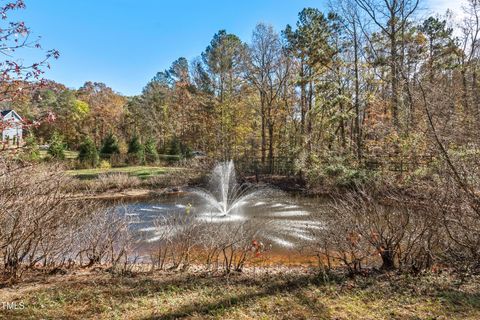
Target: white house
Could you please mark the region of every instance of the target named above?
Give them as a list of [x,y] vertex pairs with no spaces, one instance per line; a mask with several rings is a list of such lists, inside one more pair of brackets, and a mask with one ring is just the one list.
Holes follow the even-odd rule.
[[0,112],[0,130],[2,130],[2,144],[11,144],[18,145],[22,144],[23,140],[23,121],[21,117],[13,110],[4,110]]

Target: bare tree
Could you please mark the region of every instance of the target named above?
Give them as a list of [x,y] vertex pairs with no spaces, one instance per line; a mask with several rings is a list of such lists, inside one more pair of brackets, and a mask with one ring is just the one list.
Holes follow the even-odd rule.
[[285,82],[288,78],[290,70],[289,58],[285,54],[278,34],[274,31],[273,27],[260,23],[256,27],[252,35],[252,41],[249,47],[248,56],[246,60],[247,78],[255,87],[259,93],[260,101],[261,131],[261,149],[262,163],[264,163],[266,158],[267,142],[267,129],[269,142],[268,155],[271,169],[273,157],[275,117],[276,111],[279,107],[279,99]]
[[354,0],[363,11],[388,39],[389,43],[389,52],[388,57],[390,73],[389,78],[390,76],[391,106],[393,122],[397,129],[400,127],[399,116],[399,111],[402,105],[401,92],[401,78],[403,66],[403,55],[402,51],[403,37],[408,21],[418,8],[419,0]]

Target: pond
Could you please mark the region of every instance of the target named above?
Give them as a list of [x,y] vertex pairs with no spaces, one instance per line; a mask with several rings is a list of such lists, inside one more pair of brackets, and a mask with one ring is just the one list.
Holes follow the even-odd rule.
[[119,207],[130,219],[131,229],[141,242],[147,245],[159,240],[162,229],[158,223],[170,218],[173,223],[183,223],[186,218],[191,223],[198,221],[209,223],[213,225],[226,223],[235,224],[250,222],[259,227],[257,237],[267,247],[273,251],[291,249],[299,249],[314,243],[316,233],[322,230],[323,226],[321,219],[322,213],[328,210],[329,200],[324,198],[312,198],[294,195],[275,190],[264,190],[261,194],[246,201],[240,207],[226,215],[212,214],[212,208],[204,199],[195,192],[186,192],[160,196],[149,200],[125,204]]

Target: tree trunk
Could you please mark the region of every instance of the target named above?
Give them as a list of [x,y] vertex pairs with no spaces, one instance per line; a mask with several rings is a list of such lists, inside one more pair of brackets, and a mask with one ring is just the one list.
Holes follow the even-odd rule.
[[269,171],[272,175],[273,171],[273,165],[274,161],[273,154],[274,139],[273,135],[274,131],[274,125],[270,119],[269,121],[268,127],[269,137]]
[[390,271],[395,269],[394,257],[394,253],[393,251],[388,249],[384,249],[380,254],[381,255],[382,263],[381,269],[386,271]]
[[261,161],[263,165],[265,163],[266,153],[266,126],[265,105],[265,93],[261,92],[260,94],[261,100]]
[[392,24],[390,38],[390,53],[391,85],[391,101],[392,117],[393,123],[396,129],[400,128],[399,127],[398,104],[399,104],[398,81],[398,77],[397,58],[398,60],[397,45],[396,32],[394,23],[390,23]]
[[355,128],[354,128],[357,153],[357,157],[360,162],[362,158],[361,136],[360,123],[360,103],[359,96],[360,92],[359,75],[359,53],[358,38],[356,24],[354,21],[353,25],[354,47],[354,60],[355,94],[355,98],[354,102],[355,110]]

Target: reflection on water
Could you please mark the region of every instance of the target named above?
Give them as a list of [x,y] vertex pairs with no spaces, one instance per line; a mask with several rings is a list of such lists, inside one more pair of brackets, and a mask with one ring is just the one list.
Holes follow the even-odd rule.
[[250,220],[258,223],[260,230],[259,236],[266,245],[271,245],[272,249],[279,248],[296,248],[315,240],[314,232],[322,229],[321,213],[328,209],[326,199],[296,197],[280,192],[271,191],[265,194],[261,201],[257,199],[243,203],[240,210],[234,211],[227,215],[219,215],[195,193],[189,193],[164,196],[147,201],[129,204],[123,207],[125,214],[130,216],[132,229],[142,241],[149,242],[157,241],[162,230],[154,224],[159,219],[172,217],[184,217],[188,215],[192,219],[212,223],[232,223]]

